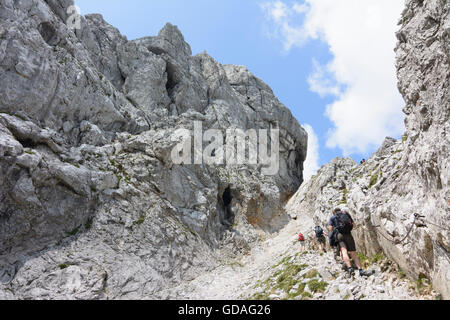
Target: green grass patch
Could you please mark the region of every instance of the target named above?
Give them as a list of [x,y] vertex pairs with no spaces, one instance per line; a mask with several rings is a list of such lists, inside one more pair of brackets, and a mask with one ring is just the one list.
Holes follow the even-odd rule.
[[241,267],[241,268],[245,266],[239,261],[233,260],[235,261],[231,261],[231,262],[227,264],[230,266],[234,269],[235,266]]
[[427,276],[421,273],[420,273],[417,280],[416,279],[415,285],[417,292],[422,295],[427,294],[429,294],[432,290],[432,286],[429,279],[428,280]]
[[326,289],[328,285],[328,283],[324,281],[320,281],[317,279],[313,279],[307,283],[308,287],[313,293],[320,292],[324,292]]
[[302,298],[313,298],[313,295],[311,293],[307,292],[303,292],[302,294]]
[[369,184],[369,188],[373,187],[378,181],[379,177],[380,175],[381,177],[381,171],[378,172],[371,176]]
[[375,263],[377,263],[385,259],[386,258],[384,254],[381,252],[380,252],[376,254],[372,257],[372,261]]
[[76,227],[76,228],[69,232],[67,232],[65,233],[69,236],[75,236],[79,231],[80,227]]
[[276,271],[263,282],[259,286],[264,287],[261,292],[255,294],[251,297],[256,300],[267,300],[268,296],[272,293],[279,289],[286,293],[286,299],[292,299],[302,294],[305,287],[305,285],[300,284],[298,290],[294,292],[290,292],[294,286],[300,282],[296,277],[298,273],[308,267],[307,263],[299,265],[290,263],[291,256],[285,257],[276,265],[272,268],[283,265],[283,267]]
[[90,230],[92,226],[93,218],[91,217],[89,218],[88,219],[85,225],[86,230]]
[[273,270],[274,269],[278,267],[283,264],[287,264],[291,258],[290,256],[288,256],[284,257],[281,261],[280,259],[280,262],[275,265],[272,266]]
[[144,213],[136,222],[137,225],[140,225],[144,223],[146,218],[146,216]]
[[293,278],[303,269],[302,266],[296,265],[289,265],[284,269],[278,277],[276,281],[277,283],[277,288],[283,289],[284,291],[288,293],[297,282],[297,280]]
[[341,201],[338,204],[338,205],[347,204],[348,189],[347,191],[347,189],[343,189],[343,193]]
[[288,300],[292,300],[299,296],[304,294],[305,293],[304,290],[306,286],[306,284],[305,283],[301,283],[296,291],[288,294],[286,298]]
[[385,255],[381,252],[378,253],[370,257],[367,256],[360,252],[357,252],[357,256],[361,263],[363,268],[365,269],[367,268],[371,265],[376,264],[380,262],[385,259],[386,259]]
[[319,271],[318,273],[317,269],[311,269],[311,270],[307,272],[304,276],[306,278],[311,279],[316,277],[319,276]]
[[257,293],[253,295],[250,299],[251,300],[260,300],[258,301],[265,300],[269,300],[269,295],[267,293],[263,292],[264,293]]

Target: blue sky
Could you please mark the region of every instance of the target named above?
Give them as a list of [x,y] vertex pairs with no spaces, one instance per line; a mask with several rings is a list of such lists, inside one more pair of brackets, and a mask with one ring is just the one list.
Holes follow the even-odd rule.
[[[395,121],[392,121],[392,114],[381,111],[383,121],[389,122],[372,129],[372,120],[365,124],[357,118],[345,117],[346,112],[353,114],[352,108],[364,109],[366,103],[354,106],[360,97],[358,93],[370,91],[359,85],[366,80],[384,82],[382,76],[371,75],[369,80],[354,75],[348,61],[353,61],[351,47],[362,48],[364,44],[348,42],[345,32],[356,28],[342,19],[334,19],[343,8],[343,0],[328,1],[324,0],[305,1],[275,0],[230,0],[222,1],[200,0],[74,0],[83,15],[90,13],[101,13],[106,21],[116,27],[130,40],[156,34],[168,22],[177,25],[190,45],[194,54],[206,51],[219,63],[243,65],[269,85],[279,100],[289,108],[300,123],[309,125],[317,137],[317,146],[311,150],[311,168],[315,169],[338,156],[351,156],[358,162],[363,158],[368,158],[388,135],[398,138],[402,133],[400,112],[402,105],[397,96],[392,98],[394,107],[386,106],[385,110],[395,109]],[[349,6],[347,1],[346,10],[355,9],[374,17],[375,27],[378,20],[377,11],[393,10],[392,17],[399,17],[400,5],[394,10],[391,2],[400,0],[365,0],[373,7]],[[394,68],[393,58],[389,55],[382,64],[372,61],[380,68]],[[369,63],[363,60],[359,67],[363,73]],[[331,32],[342,27],[342,37]],[[395,42],[386,47],[393,52]],[[361,118],[365,115],[365,111],[361,109]],[[367,89],[374,83],[367,83]],[[376,57],[384,55],[381,51]],[[369,111],[374,107],[367,106]]]

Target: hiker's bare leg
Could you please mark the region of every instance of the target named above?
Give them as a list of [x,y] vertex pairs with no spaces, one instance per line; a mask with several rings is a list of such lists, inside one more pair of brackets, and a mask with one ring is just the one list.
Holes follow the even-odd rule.
[[360,261],[355,251],[351,251],[353,252],[349,252],[350,255],[353,260],[358,268],[358,269],[362,269],[362,266]]
[[342,247],[341,250],[341,256],[343,259],[347,267],[350,268],[352,266],[351,263],[350,258],[348,254],[348,252],[346,248]]

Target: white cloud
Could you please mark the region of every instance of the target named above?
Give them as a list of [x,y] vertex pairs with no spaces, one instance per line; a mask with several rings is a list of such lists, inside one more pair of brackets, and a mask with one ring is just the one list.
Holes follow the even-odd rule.
[[329,66],[324,67],[319,64],[316,59],[313,59],[314,72],[309,76],[307,80],[311,91],[318,93],[322,97],[329,95],[333,95],[338,96],[340,93],[340,87],[334,79],[332,75],[329,70]]
[[[277,32],[278,39],[282,41],[285,50],[289,50],[295,46],[302,47],[307,39],[319,39],[327,43],[333,58],[326,66],[322,66],[313,59],[314,71],[308,80],[311,90],[323,96],[328,95],[335,95],[335,101],[326,107],[326,115],[334,125],[329,132],[327,147],[332,148],[339,147],[346,156],[353,153],[366,153],[379,146],[387,135],[398,136],[404,131],[402,108],[404,103],[397,89],[394,46],[396,42],[395,33],[398,29],[397,23],[404,5],[404,0],[305,0],[304,3],[291,6],[284,5],[284,14],[277,20],[273,17],[267,20]],[[270,8],[270,2],[265,4],[265,8]],[[271,11],[266,11],[269,17]]]
[[304,163],[304,171],[303,169],[304,181],[310,180],[311,176],[316,174],[319,168],[319,143],[318,138],[313,129],[309,124],[304,124],[302,125],[308,134],[308,140],[307,155],[306,160]]
[[280,1],[275,1],[277,2],[270,3],[266,3],[262,5],[263,7],[271,18],[273,18],[276,22],[280,22],[283,19],[290,15],[290,11],[287,5]]
[[309,8],[308,7],[305,3],[303,4],[294,3],[293,7],[292,7],[295,12],[299,14],[301,14],[307,12]]
[[261,4],[261,8],[266,15],[266,19],[271,23],[267,27],[266,34],[271,38],[276,38],[283,39],[283,47],[286,52],[290,50],[293,46],[302,44],[307,40],[307,36],[303,32],[298,26],[292,23],[298,14],[306,13],[308,9],[305,4],[301,5],[297,3],[290,7],[281,1],[277,0],[272,2],[266,2]]

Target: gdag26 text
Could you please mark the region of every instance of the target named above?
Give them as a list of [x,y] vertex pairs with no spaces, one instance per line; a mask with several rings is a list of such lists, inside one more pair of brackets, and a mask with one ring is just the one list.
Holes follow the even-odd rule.
[[222,309],[222,313],[226,315],[269,315],[271,311],[270,306],[271,305],[252,305],[248,306],[242,305],[243,306],[235,305],[225,305]]
[[213,307],[196,307],[190,306],[186,304],[184,307],[180,307],[178,311],[178,315],[202,315],[208,318],[214,313],[219,313],[220,311],[225,315],[269,315],[271,312],[271,305],[251,305],[247,306],[243,305],[224,305],[221,310],[217,309],[214,310]]

